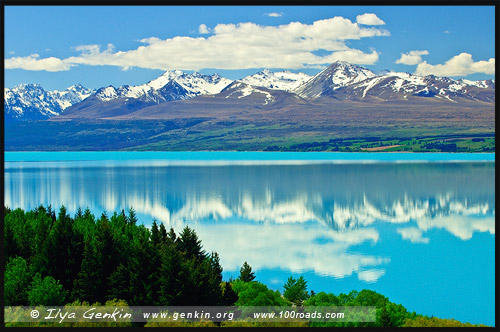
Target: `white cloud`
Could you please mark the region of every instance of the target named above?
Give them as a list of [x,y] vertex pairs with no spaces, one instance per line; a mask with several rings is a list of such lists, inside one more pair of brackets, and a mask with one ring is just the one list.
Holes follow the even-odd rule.
[[80,52],[85,55],[89,55],[96,54],[100,52],[100,46],[95,44],[91,45],[81,45],[74,47],[75,50]]
[[385,274],[385,270],[379,269],[370,269],[372,270],[359,271],[358,274],[358,279],[365,282],[372,283],[376,282],[379,278]]
[[435,228],[444,229],[462,240],[467,240],[472,238],[474,232],[488,232],[493,235],[495,234],[495,220],[494,216],[490,217],[466,215],[457,215],[455,214],[451,216],[444,216],[431,219],[424,218],[424,219],[417,220],[418,228],[424,231]]
[[356,18],[356,22],[360,24],[367,25],[385,25],[385,22],[372,13],[364,13],[366,14],[358,15]]
[[408,227],[406,228],[398,228],[397,231],[402,237],[402,239],[406,239],[413,243],[429,243],[430,239],[422,237],[423,233],[421,229],[414,227]]
[[280,17],[284,14],[280,13],[276,13],[275,12],[271,13],[265,13],[266,16],[273,17]]
[[199,26],[199,30],[198,30],[200,34],[208,34],[210,33],[210,29],[204,24],[202,24]]
[[427,55],[430,53],[426,50],[420,50],[422,51],[416,50],[414,50],[407,53],[402,53],[400,58],[396,62],[397,64],[416,65],[423,62],[421,55]]
[[[338,278],[346,277],[354,274],[358,271],[368,270],[360,273],[364,280],[376,281],[377,277],[383,275],[383,269],[379,267],[390,262],[390,257],[377,256],[351,252],[351,247],[367,241],[371,241],[372,235],[366,232],[366,237],[359,237],[356,243],[347,243],[341,240],[344,236],[351,237],[350,233],[357,230],[348,230],[344,232],[338,232],[327,228],[319,227],[304,228],[301,224],[288,224],[280,225],[273,223],[194,223],[192,227],[203,241],[203,245],[207,250],[219,252],[221,259],[221,264],[226,271],[238,271],[242,263],[240,258],[244,257],[255,270],[274,269],[288,270],[294,273],[302,273],[306,271],[312,271],[318,274]],[[167,229],[172,226],[175,230],[184,228],[185,223],[166,224]],[[330,240],[320,244],[316,243],[316,238],[325,238]],[[373,229],[366,229],[373,233],[377,231]],[[375,271],[369,269],[379,268]]]
[[479,61],[475,62],[472,58],[472,55],[467,53],[462,53],[455,56],[447,61],[443,64],[433,65],[429,64],[425,61],[417,65],[415,74],[422,75],[452,76],[465,76],[476,73],[495,74],[495,59],[491,58],[487,61]]
[[[343,60],[359,64],[374,64],[378,59],[378,51],[372,50],[368,53],[346,46],[347,40],[358,40],[362,38],[391,35],[386,29],[366,28],[343,17],[336,17],[307,24],[296,22],[278,26],[263,26],[252,23],[220,24],[211,29],[212,35],[205,37],[196,37],[178,36],[166,39],[153,37],[141,39],[143,44],[136,49],[124,51],[115,51],[112,45],[102,51],[98,45],[85,45],[74,48],[82,54],[72,57],[62,60],[52,59],[67,67],[60,66],[58,70],[66,70],[70,64],[103,65],[119,66],[125,69],[136,67],[166,70],[170,69],[191,70],[199,70],[205,68],[230,69],[267,68],[280,68],[295,69],[317,67],[339,60]],[[330,53],[320,56],[313,53],[318,50],[324,50]],[[205,32],[204,25],[200,25],[199,32]],[[9,59],[5,61],[12,63],[15,60]]]
[[51,71],[49,72],[65,71],[69,70],[72,64],[60,59],[53,57],[46,58],[40,59],[38,54],[34,54],[24,57],[14,57],[9,59],[5,59],[4,63],[5,69],[21,69],[33,71]]
[[145,38],[138,41],[145,44],[150,44],[150,45],[161,41],[162,40],[156,37],[148,37],[150,38]]
[[375,63],[378,59],[378,52],[374,51],[374,50],[370,53],[365,53],[359,50],[355,49],[347,49],[347,50],[335,52],[325,57],[324,55],[322,63],[330,64],[336,61],[345,61],[350,63],[363,64],[371,64]]

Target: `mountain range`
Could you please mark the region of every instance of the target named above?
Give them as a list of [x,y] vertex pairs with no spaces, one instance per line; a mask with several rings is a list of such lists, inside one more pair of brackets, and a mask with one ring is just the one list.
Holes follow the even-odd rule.
[[12,121],[43,120],[60,114],[66,109],[71,106],[80,102],[96,92],[90,89],[85,88],[79,84],[70,87],[62,91],[46,91],[38,84],[22,84],[12,89],[4,88],[4,118],[7,122]]
[[63,91],[46,91],[38,84],[23,84],[11,89],[4,89],[4,118],[6,122],[19,121],[86,119],[168,119],[180,116],[185,117],[199,116],[211,117],[218,112],[229,109],[240,112],[256,108],[268,110],[275,110],[297,106],[309,108],[328,107],[336,103],[347,105],[355,103],[368,104],[402,103],[409,105],[430,103],[435,107],[448,107],[453,104],[482,105],[495,104],[495,80],[474,81],[433,76],[420,76],[404,73],[387,71],[377,74],[366,68],[341,61],[337,61],[315,76],[287,71],[273,72],[267,69],[250,76],[234,81],[224,78],[217,74],[205,75],[198,73],[188,74],[178,70],[167,71],[159,77],[145,84],[133,86],[126,85],[119,87],[108,86],[94,90],[75,85]]
[[[359,151],[364,148],[375,149],[394,146],[415,151],[427,150],[494,152],[495,118],[495,80],[474,81],[433,76],[423,76],[387,71],[376,73],[364,67],[337,61],[314,76],[288,71],[273,72],[267,69],[235,81],[216,74],[186,73],[178,70],[168,71],[156,79],[141,85],[108,86],[93,90],[76,85],[62,91],[45,91],[40,85],[28,84],[4,90],[5,151],[140,150],[182,151],[197,150],[294,151]],[[456,144],[448,140],[462,140]]]

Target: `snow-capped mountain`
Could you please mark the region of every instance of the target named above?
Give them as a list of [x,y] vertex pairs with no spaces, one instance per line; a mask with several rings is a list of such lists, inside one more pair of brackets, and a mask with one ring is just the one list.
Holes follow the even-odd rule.
[[473,81],[455,80],[445,77],[412,75],[407,73],[389,72],[384,75],[376,76],[365,80],[342,88],[336,91],[338,97],[344,99],[351,100],[376,99],[381,101],[396,100],[408,100],[417,97],[429,97],[445,101],[457,102],[457,99],[464,99],[472,101],[495,102],[495,98],[494,81]]
[[232,106],[229,107],[239,107],[243,109],[246,107],[265,108],[269,109],[280,108],[284,107],[286,105],[297,105],[306,103],[308,102],[296,94],[282,89],[274,89],[261,86],[251,85],[239,80],[232,83],[224,89],[218,94],[214,95],[213,98]]
[[343,61],[337,61],[316,75],[304,84],[297,88],[294,92],[302,97],[308,99],[313,99],[322,96],[331,96],[335,90],[353,84],[357,83],[376,76],[377,75],[370,70],[360,66],[353,65]]
[[227,99],[232,98],[240,99],[245,98],[249,98],[263,100],[263,106],[274,102],[275,100],[272,94],[265,88],[255,86],[239,81],[235,81],[227,87],[221,92],[220,97],[223,97]]
[[267,69],[235,81],[222,77],[218,74],[206,75],[198,73],[188,74],[178,70],[167,71],[159,77],[145,84],[133,86],[125,85],[118,88],[111,86],[103,87],[95,91],[76,85],[62,91],[46,91],[38,84],[24,84],[12,89],[4,89],[4,121],[41,120],[57,116],[61,118],[108,118],[129,114],[148,107],[172,101],[184,101],[203,96],[217,97],[217,103],[225,100],[235,108],[253,105],[275,108],[298,103],[311,103],[317,106],[335,101],[345,102],[358,101],[371,103],[393,101],[399,102],[424,101],[439,101],[447,103],[465,101],[495,103],[495,80],[474,81],[463,79],[458,80],[430,75],[422,76],[390,71],[380,71],[376,73],[366,68],[341,61],[337,61],[313,77],[302,73],[295,73],[288,71],[273,72]]
[[22,84],[11,89],[7,88],[4,89],[4,119],[7,121],[17,121],[40,120],[46,119],[59,114],[69,107],[84,100],[95,92],[78,84],[70,87],[62,91],[47,91],[37,84]]
[[494,80],[473,81],[461,79],[456,80],[445,77],[438,77],[433,75],[421,76],[405,73],[386,71],[377,74],[363,67],[338,61],[319,73],[303,85],[297,88],[294,92],[306,99],[315,99],[321,97],[329,97],[342,100],[370,101],[407,100],[416,97],[434,97],[441,100],[455,102],[457,98],[461,98],[474,101],[495,102],[495,85]]
[[60,119],[104,118],[108,118],[116,116],[125,115],[139,110],[143,108],[160,104],[167,102],[176,101],[188,100],[198,96],[217,94],[233,81],[224,78],[217,74],[209,75],[204,75],[196,72],[192,74],[188,74],[178,70],[174,71],[167,71],[159,77],[145,84],[134,86],[124,85],[118,88],[111,86],[99,88],[94,95],[66,110]]
[[252,75],[239,80],[244,83],[257,87],[264,87],[269,89],[278,90],[282,90],[290,92],[294,90],[304,83],[311,79],[311,76],[303,73],[295,73],[288,71],[273,72],[267,69]]
[[150,102],[159,103],[167,101],[189,99],[201,95],[218,93],[233,81],[222,77],[217,74],[209,75],[203,75],[199,73],[187,74],[178,70],[174,71],[167,71],[159,77],[145,84],[134,86],[125,85],[118,88],[111,86],[98,89],[96,96],[103,101],[107,101],[122,97],[125,98],[135,98],[145,102]]

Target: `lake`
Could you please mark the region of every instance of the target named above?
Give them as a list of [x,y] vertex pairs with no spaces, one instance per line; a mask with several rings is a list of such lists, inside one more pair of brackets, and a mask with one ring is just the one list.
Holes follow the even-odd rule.
[[280,292],[288,276],[304,276],[308,283],[308,290],[332,292],[336,294],[367,288],[378,292],[411,311],[441,318],[453,318],[465,322],[494,325],[495,301],[495,154],[325,153],[159,152],[6,152],[4,167],[4,202],[11,208],[32,209],[41,204],[53,206],[57,210],[63,204],[73,216],[78,207],[89,208],[98,217],[104,210],[109,214],[133,206],[141,222],[148,226],[156,219],[178,232],[186,225],[193,227],[199,236],[206,251],[218,251],[225,279],[237,277],[245,260],[255,269],[257,279]]

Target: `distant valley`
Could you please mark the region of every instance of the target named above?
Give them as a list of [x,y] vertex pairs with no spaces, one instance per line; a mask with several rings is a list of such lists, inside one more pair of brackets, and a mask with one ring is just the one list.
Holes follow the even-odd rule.
[[62,92],[46,91],[38,85],[28,84],[4,90],[5,150],[248,150],[271,151],[382,151],[388,150],[419,151],[494,151],[495,95],[495,80],[472,81],[392,72],[375,73],[363,67],[343,62],[336,62],[312,77],[302,73],[263,71],[235,81],[217,75],[187,74],[180,71],[168,71],[158,78],[140,86],[103,87],[94,91],[77,85]]

